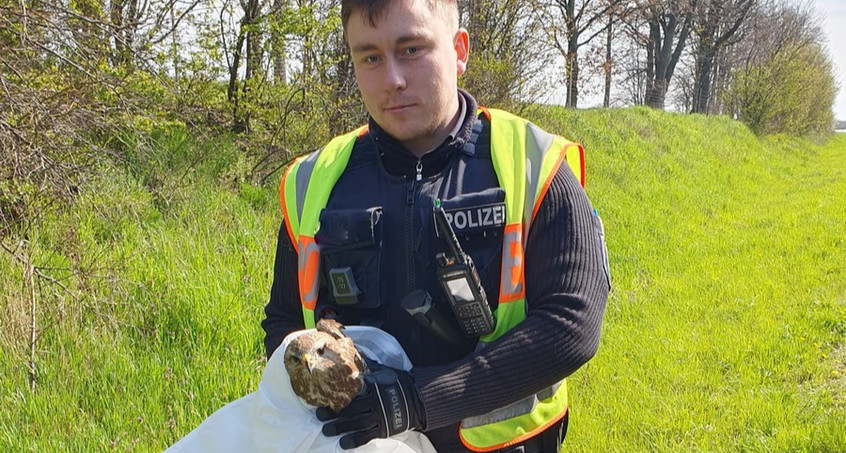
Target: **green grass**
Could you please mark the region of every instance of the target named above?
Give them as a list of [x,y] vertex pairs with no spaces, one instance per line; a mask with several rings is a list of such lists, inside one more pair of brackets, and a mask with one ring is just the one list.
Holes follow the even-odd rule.
[[[605,223],[614,284],[597,356],[570,378],[572,418],[564,451],[838,452],[846,450],[846,203],[846,134],[820,145],[787,136],[758,140],[742,125],[724,118],[672,114],[634,108],[572,112],[554,109],[534,114],[539,125],[586,145],[588,192]],[[231,149],[220,145],[209,164],[184,134],[173,134],[145,146],[127,172],[109,171],[74,205],[29,232],[23,251],[31,254],[33,262],[68,289],[37,279],[37,382],[33,392],[28,379],[30,304],[21,264],[0,250],[0,451],[162,451],[228,402],[255,390],[264,364],[260,323],[269,288],[280,215],[274,188],[254,188],[220,171],[241,165]],[[168,158],[145,159],[175,149],[206,170],[187,171]]]
[[840,135],[823,147],[784,137],[757,142],[742,125],[720,118],[665,114],[634,108],[623,112],[598,110],[560,116],[544,124],[587,145],[588,193],[605,220],[614,283],[598,357],[572,377],[572,429],[566,443],[566,451],[846,451],[846,290],[846,136]]
[[36,265],[61,269],[49,272],[65,284],[69,292],[43,284],[39,289],[39,330],[36,390],[30,391],[27,372],[29,304],[20,300],[23,292],[20,267],[2,257],[3,353],[0,388],[0,451],[161,451],[222,405],[255,390],[264,362],[260,321],[270,282],[279,216],[278,202],[269,190],[242,186],[234,191],[199,178],[183,179],[180,187],[170,180],[169,192],[156,197],[132,179],[113,171],[102,176],[95,189],[82,195],[77,206],[29,234]]

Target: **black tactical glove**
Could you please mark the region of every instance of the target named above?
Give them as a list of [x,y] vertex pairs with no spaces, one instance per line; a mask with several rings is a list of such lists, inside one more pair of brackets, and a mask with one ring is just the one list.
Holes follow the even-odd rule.
[[332,420],[324,424],[322,433],[327,436],[335,436],[345,434],[339,441],[340,447],[346,450],[361,446],[375,438],[386,438],[410,430],[423,428],[424,418],[422,405],[409,372],[375,364],[364,377],[365,383],[364,390],[345,408],[335,415],[329,408],[317,408],[317,418],[322,421]]

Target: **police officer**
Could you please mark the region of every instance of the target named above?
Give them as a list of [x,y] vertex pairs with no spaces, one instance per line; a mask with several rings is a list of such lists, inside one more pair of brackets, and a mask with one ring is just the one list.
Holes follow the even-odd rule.
[[[480,108],[471,95],[457,88],[457,78],[467,69],[469,36],[458,24],[457,0],[343,0],[341,14],[359,88],[371,118],[366,126],[331,140],[324,148],[292,164],[279,188],[284,220],[279,233],[273,285],[263,324],[268,357],[290,332],[314,326],[316,320],[328,316],[343,323],[376,326],[395,336],[415,365],[410,373],[373,364],[365,390],[340,414],[318,408],[326,436],[339,436],[340,446],[348,449],[411,429],[424,431],[439,452],[495,451],[504,452],[557,452],[566,432],[568,414],[566,378],[595,355],[610,282],[601,224],[581,187],[584,175],[583,148],[504,111]],[[444,236],[435,226],[434,206],[441,206],[462,248],[472,260],[496,324],[480,335],[467,335],[438,276],[444,260],[437,254],[450,252]],[[446,337],[417,321],[400,303],[410,294],[425,294],[432,300],[432,311],[448,322],[444,329],[463,334]]]

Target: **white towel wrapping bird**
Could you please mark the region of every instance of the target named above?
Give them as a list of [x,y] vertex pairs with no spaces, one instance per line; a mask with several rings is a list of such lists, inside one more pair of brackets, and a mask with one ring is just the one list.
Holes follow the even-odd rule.
[[[292,339],[313,329],[293,333],[285,339],[277,352],[272,355],[268,362],[257,391],[228,404],[211,415],[196,428],[168,449],[165,453],[265,452],[288,453],[437,453],[430,441],[421,432],[409,431],[387,439],[375,439],[363,446],[352,450],[342,450],[338,444],[339,437],[329,438],[321,433],[323,423],[316,418],[315,409],[295,395],[284,365],[283,352]],[[410,370],[412,364],[394,337],[376,328],[361,326],[347,326],[343,332],[352,339],[358,349],[369,358],[390,367]]]

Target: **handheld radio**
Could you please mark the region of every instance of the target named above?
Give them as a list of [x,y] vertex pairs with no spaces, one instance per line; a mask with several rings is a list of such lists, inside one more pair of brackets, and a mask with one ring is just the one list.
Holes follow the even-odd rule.
[[493,332],[495,325],[485,292],[471,257],[464,253],[440,203],[436,199],[434,211],[436,230],[440,236],[444,237],[453,256],[449,257],[444,253],[439,253],[435,256],[439,266],[437,272],[440,283],[465,337],[472,338]]

